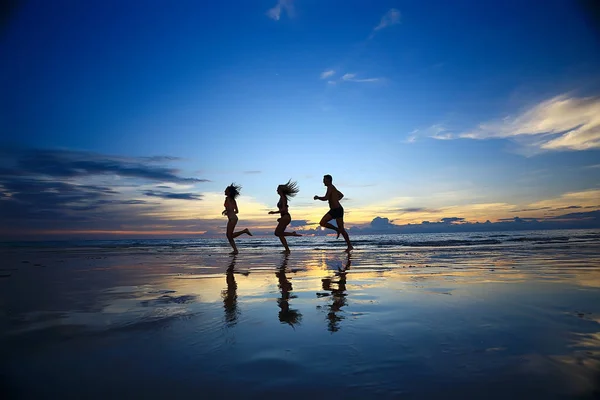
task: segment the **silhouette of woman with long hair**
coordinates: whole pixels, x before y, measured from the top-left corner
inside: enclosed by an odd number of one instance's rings
[[[280,184],[277,188],[277,192],[281,198],[277,204],[278,211],[269,211],[269,214],[280,214],[280,218],[277,219],[278,223],[274,233],[280,240],[284,247],[284,252],[289,254],[290,250],[287,243],[286,236],[302,236],[296,232],[285,232],[286,227],[291,223],[291,216],[288,209],[288,201],[298,193],[299,189],[296,182],[290,180],[285,184]]]
[[[281,265],[275,274],[278,279],[278,286],[281,292],[281,297],[277,301],[280,311],[278,315],[280,323],[286,323],[293,327],[295,324],[299,324],[302,318],[302,314],[298,310],[290,309],[289,300],[296,297],[291,294],[293,289],[292,284],[288,279],[286,275],[286,271],[289,255],[285,253]]]
[[[226,231],[226,236],[233,249],[232,254],[238,254],[238,252],[234,239],[244,233],[250,236],[253,236],[247,228],[237,232],[233,232],[238,221],[237,213],[239,212],[236,200],[240,193],[241,188],[242,187],[233,183],[225,189],[225,196],[226,196],[224,204],[225,209],[221,214],[228,217],[228,221]]]

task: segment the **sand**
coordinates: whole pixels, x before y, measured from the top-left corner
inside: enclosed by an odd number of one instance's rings
[[[0,388],[6,393],[21,398],[60,397],[241,398],[332,396],[348,398],[460,398],[593,398],[600,393],[600,267],[598,250],[592,247],[514,251],[466,251],[445,256],[441,253],[359,246],[349,257],[338,248],[293,250],[290,256],[242,247],[236,258],[227,254],[227,247],[209,249],[85,249],[5,249],[2,254],[0,293],[2,355]]]

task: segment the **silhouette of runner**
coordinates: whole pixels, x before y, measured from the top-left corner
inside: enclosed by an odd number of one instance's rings
[[[233,249],[232,254],[238,254],[238,251],[234,239],[244,233],[250,236],[253,236],[247,228],[238,232],[234,232],[234,229],[238,221],[237,213],[239,212],[236,200],[240,193],[241,187],[233,183],[225,189],[225,196],[226,196],[224,204],[225,210],[221,213],[229,218],[228,220],[226,232],[226,236]]]
[[[337,238],[341,234],[344,238],[348,247],[345,251],[348,252],[354,249],[350,241],[348,233],[344,228],[344,222],[343,220],[344,210],[339,201],[345,196],[332,184],[332,175],[324,175],[323,182],[327,189],[325,196],[321,197],[317,195],[314,196],[314,200],[328,201],[330,209],[323,217],[320,222],[320,226],[331,229],[337,232]],[[328,222],[333,219],[336,219],[337,227]]]
[[[286,236],[302,236],[295,232],[285,232],[286,227],[291,223],[291,216],[288,210],[288,202],[290,198],[295,196],[299,191],[299,189],[296,182],[290,179],[287,183],[278,185],[277,192],[281,198],[277,204],[278,211],[269,211],[269,214],[275,214],[279,213],[281,216],[277,219],[278,223],[274,233],[279,238],[285,249],[284,252],[290,253],[290,250],[287,243]]]

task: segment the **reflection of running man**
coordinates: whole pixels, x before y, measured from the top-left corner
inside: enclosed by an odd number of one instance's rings
[[[322,286],[323,290],[331,292],[332,300],[332,304],[327,307],[329,307],[329,311],[327,315],[328,325],[328,330],[333,333],[339,331],[341,321],[345,319],[342,307],[347,305],[346,283],[347,281],[347,272],[351,264],[350,254],[349,252],[346,266],[342,268],[338,268],[338,272],[334,274],[339,278],[336,282],[333,277],[322,278]],[[335,286],[337,283],[337,289]]]
[[[341,234],[344,238],[348,246],[346,250],[347,252],[351,251],[353,247],[350,241],[348,234],[344,228],[344,222],[343,220],[344,210],[339,201],[345,196],[332,184],[332,175],[324,175],[323,182],[327,189],[325,196],[321,197],[315,195],[314,200],[328,201],[330,209],[328,213],[324,215],[320,222],[320,226],[331,229],[337,232],[337,238]],[[333,219],[336,219],[337,227],[328,222]]]

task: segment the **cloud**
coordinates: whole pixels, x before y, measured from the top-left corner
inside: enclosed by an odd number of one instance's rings
[[[152,189],[187,188],[196,183],[205,182],[205,179],[181,177],[177,169],[157,164],[178,160],[173,157],[121,157],[81,151],[41,149],[0,145],[0,217],[3,227],[10,226],[15,230],[27,231],[39,229],[119,229],[126,224],[138,227],[156,223],[161,220],[160,214],[165,208],[159,199],[200,199],[200,195],[149,190],[145,195],[155,197],[157,201],[148,201],[138,198],[145,194],[139,191],[143,185]]]
[[[371,228],[377,230],[386,230],[394,227],[395,226],[388,218],[382,217],[376,217],[371,221],[370,226]]]
[[[279,21],[281,17],[283,10],[291,18],[294,12],[292,0],[278,0],[278,3],[272,8],[267,11],[267,16],[275,21]]]
[[[542,151],[555,150],[584,150],[600,148],[600,97],[575,98],[564,94],[544,101],[515,116],[480,124],[477,128],[460,134],[459,138],[475,139],[512,138],[522,145]]]
[[[321,79],[325,79],[330,77],[334,75],[335,73],[335,71],[333,70],[327,70],[323,72],[322,72],[320,76]]]
[[[580,206],[572,205],[570,206],[569,206],[557,208],[557,210],[562,210],[575,209],[579,209],[583,207]]]
[[[414,130],[410,132],[405,141],[405,143],[415,143],[417,140],[419,129],[414,129]]]
[[[190,183],[209,182],[205,179],[179,177],[177,169],[154,165],[159,160],[164,161],[165,157],[127,158],[82,151],[5,147],[0,147],[0,174],[9,172],[16,175],[28,175],[33,174],[43,176],[59,178],[71,178],[95,175],[109,175],[141,179],[161,182],[184,183]]]
[[[159,191],[155,191],[149,190],[143,192],[145,196],[157,197],[165,199],[191,200],[202,200],[202,194],[184,193],[171,192]]]
[[[547,208],[558,209],[575,205],[584,207],[587,206],[596,206],[600,197],[600,189],[592,189],[576,192],[570,192],[563,194],[559,197],[555,198],[538,201],[529,205],[532,208],[540,208],[545,207]]]
[[[440,124],[434,124],[426,130],[426,134],[427,134],[432,138],[439,140],[450,140],[455,138],[455,137],[444,125]]]
[[[396,24],[400,23],[400,19],[401,15],[399,10],[392,8],[381,18],[380,22],[373,30],[371,37],[375,34],[374,33],[381,30]]]
[[[341,80],[343,81],[352,82],[377,82],[381,80],[381,78],[361,78],[363,79],[356,78],[356,74],[352,73],[347,73],[342,76]]]
[[[594,210],[596,211],[582,212],[570,213],[553,217],[551,219],[558,220],[570,221],[575,220],[593,220],[600,221],[600,210]]]
[[[516,210],[514,211],[518,212],[530,212],[534,211],[547,210],[552,208],[550,207],[541,207],[537,208],[528,208]]]
[[[309,221],[307,220],[292,220],[290,224],[290,227],[298,227],[305,226],[316,225],[316,223],[309,223]]]
[[[406,208],[402,208],[391,210],[391,212],[404,214],[405,213],[437,213],[441,212],[441,210],[433,209],[422,207],[408,207]]]
[[[409,133],[405,142],[408,143],[412,143],[416,142],[419,137],[427,137],[439,140],[448,140],[455,139],[456,135],[449,130],[445,125],[438,123],[422,129],[415,129]]]
[[[444,217],[446,218],[441,218],[440,222],[441,221],[443,223],[450,224],[456,222],[464,222],[465,220],[464,218],[454,217]]]
[[[455,137],[453,134],[449,133],[439,133],[431,136],[429,137],[439,140],[451,140],[455,138]]]
[[[600,209],[595,211],[565,214],[540,220],[535,218],[522,218],[517,216],[509,218],[503,218],[493,223],[488,220],[484,223],[476,222],[467,222],[463,218],[451,217],[443,218],[435,222],[425,221],[415,224],[396,225],[387,218],[375,217],[367,227],[354,227],[348,229],[354,234],[412,233],[472,232],[502,231],[519,230],[572,229],[600,228]]]
[[[120,197],[118,192],[101,186],[81,184],[33,177],[13,176],[0,176],[0,183],[3,199],[0,203],[0,219],[14,227],[33,225],[37,226],[47,224],[51,226],[58,227],[71,223],[83,223],[87,221],[91,222],[101,218],[109,218],[105,211],[110,210],[118,214],[124,205],[128,207],[130,216],[136,213],[136,208],[131,206],[143,206],[149,209],[153,207],[152,203],[136,199],[124,199]],[[110,215],[117,220],[122,220],[119,215]]]

